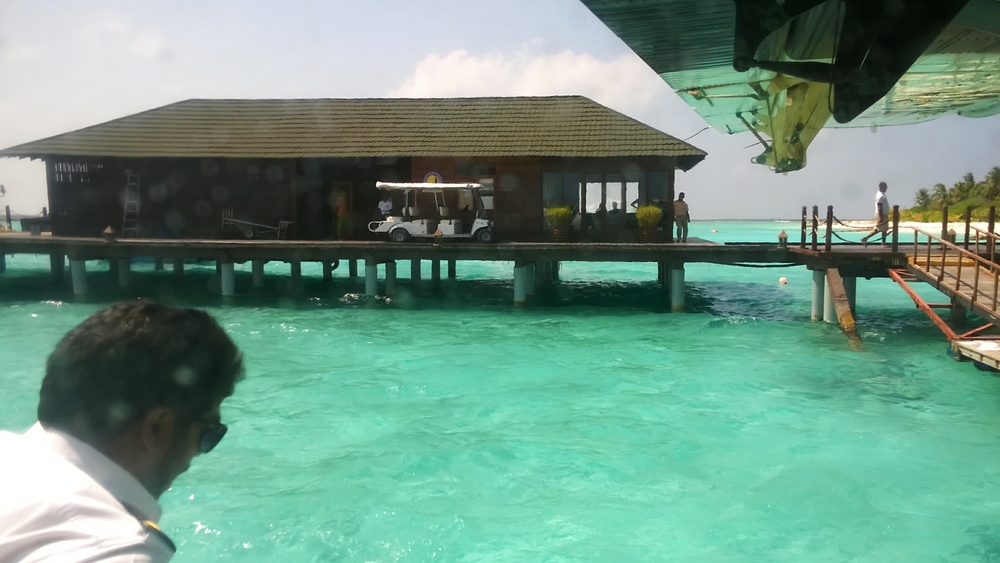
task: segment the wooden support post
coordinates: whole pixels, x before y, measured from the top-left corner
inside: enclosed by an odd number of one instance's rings
[[[448,260],[447,266],[448,268],[447,274],[449,279],[454,281],[457,277],[457,260]]]
[[[685,279],[684,262],[672,262],[670,265],[670,295],[671,311],[678,312],[684,311],[685,305],[685,296],[684,287]]]
[[[365,294],[368,296],[373,296],[377,295],[378,284],[377,275],[377,262],[373,259],[365,259]]]
[[[265,280],[264,272],[265,260],[252,260],[252,288],[259,289],[264,287],[264,278]]]
[[[70,264],[73,289],[74,296],[82,296],[87,294],[86,264],[84,260],[76,259],[71,259]]]
[[[961,328],[967,325],[967,309],[953,297],[951,300],[949,320],[954,326]]]
[[[536,280],[535,276],[536,272],[536,263],[530,263],[526,265],[526,295],[530,297],[536,294]]]
[[[290,268],[290,279],[293,289],[297,289],[301,287],[302,283],[302,268],[301,261],[294,260],[289,262]]]
[[[848,302],[852,315],[856,316],[857,279],[856,277],[842,277],[843,283]]]
[[[811,321],[822,321],[824,312],[825,270],[816,269],[812,271],[811,316]]]
[[[834,217],[833,210],[833,206],[829,205],[827,211],[826,225],[825,246],[825,252],[831,253],[832,249],[833,217]]]
[[[218,261],[217,263],[221,272],[221,292],[224,297],[230,297],[235,295],[235,278],[234,263]]]
[[[813,216],[812,219],[811,250],[814,252],[818,252],[818,218],[819,206],[814,205],[812,209]]]
[[[968,205],[965,210],[965,214],[964,219],[965,223],[964,238],[964,249],[967,250],[969,249],[969,242],[971,226],[971,213],[972,207]]]
[[[550,264],[552,264],[551,278],[554,282],[559,280],[559,276],[560,262],[558,261],[554,261]]]
[[[801,229],[800,248],[805,248],[807,243],[807,229],[808,231],[807,216],[808,208],[805,206],[802,207],[801,225]]]
[[[6,216],[7,229],[12,231],[12,218],[10,206],[8,205],[9,206],[5,206]]]
[[[431,276],[433,284],[436,286],[440,283],[441,275],[441,267],[440,260],[431,260]]]
[[[411,271],[411,285],[415,288],[419,285],[421,278],[421,260],[417,259],[413,259],[410,261]]]
[[[184,270],[184,258],[173,258],[172,263],[172,269],[174,282],[178,285],[181,285],[183,282]]]
[[[51,279],[53,283],[62,283],[64,279],[65,267],[65,255],[55,253],[50,255]]]
[[[164,263],[163,258],[155,258],[155,265],[154,267],[155,271],[163,271],[164,269]]]
[[[892,226],[892,235],[891,242],[892,246],[891,248],[894,253],[899,251],[898,246],[899,223],[900,219],[899,209],[899,205],[893,205]]]
[[[941,238],[947,240],[948,236],[948,206],[944,206],[942,210],[942,219]]]
[[[120,287],[129,287],[131,283],[130,259],[126,258],[120,258],[118,259],[113,259],[117,265],[117,275]]]
[[[357,260],[351,258],[348,262],[348,271],[349,277],[353,278],[358,276],[358,267]]]
[[[332,266],[332,262],[328,261],[323,261],[322,264],[323,277],[323,281],[327,283],[332,282],[332,274],[333,270]]]
[[[108,265],[108,271],[112,278],[119,278],[119,264],[117,260],[112,258],[107,259]]]
[[[832,298],[835,317],[840,326],[849,339],[856,342],[861,340],[860,339],[844,285],[839,270],[835,268],[827,269],[826,276],[827,285],[830,289],[829,293]]]
[[[396,287],[397,267],[395,261],[389,260],[385,264],[386,295],[391,296],[396,295]]]
[[[988,214],[988,232],[992,234],[995,228],[996,210],[996,206],[990,206]],[[986,247],[987,245],[987,253],[989,256],[989,260],[994,261],[995,245],[992,237],[987,237]]]
[[[6,271],[6,255],[2,253],[2,249],[0,249],[0,274],[4,274]]]

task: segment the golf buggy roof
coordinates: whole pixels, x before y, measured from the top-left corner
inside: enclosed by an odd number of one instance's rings
[[[398,190],[446,190],[469,189],[480,189],[484,186],[478,183],[407,183],[385,182],[376,182],[375,189]]]

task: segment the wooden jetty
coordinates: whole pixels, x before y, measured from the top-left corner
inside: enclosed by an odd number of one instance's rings
[[[0,233],[0,273],[4,266],[3,255],[22,253],[52,256],[52,277],[62,279],[68,257],[75,295],[86,294],[86,260],[107,260],[118,270],[120,285],[128,285],[131,259],[142,256],[172,263],[175,279],[183,280],[184,259],[215,260],[219,265],[222,295],[235,295],[234,264],[252,262],[253,286],[262,287],[265,262],[288,262],[294,283],[301,274],[301,262],[324,263],[324,278],[330,279],[331,262],[348,261],[352,275],[358,275],[358,262],[364,263],[365,293],[373,296],[379,292],[378,265],[385,264],[385,294],[395,293],[397,261],[411,261],[411,281],[419,283],[421,261],[431,261],[432,279],[440,279],[440,262],[448,262],[448,277],[455,278],[456,261],[513,261],[514,304],[523,306],[538,285],[558,280],[559,263],[567,261],[600,262],[646,262],[659,264],[659,279],[675,310],[684,310],[684,264],[703,263],[757,267],[771,265],[804,266],[813,271],[812,319],[838,323],[852,341],[860,341],[855,320],[856,278],[889,277],[898,283],[942,331],[958,355],[991,366],[1000,365],[1000,350],[981,343],[999,338],[986,333],[1000,324],[1000,265],[995,261],[996,233],[972,228],[962,244],[957,244],[943,225],[941,236],[916,229],[913,244],[898,244],[898,208],[895,212],[891,246],[834,244],[830,209],[822,238],[814,208],[812,233],[804,214],[799,244],[788,245],[787,239],[774,242],[722,244],[692,238],[686,243],[513,242],[486,244],[464,242],[398,243],[375,241],[229,240],[124,239],[120,238],[66,237],[13,232]],[[949,303],[928,304],[910,287],[915,281],[931,284],[949,299]],[[961,333],[950,326],[962,327],[968,310],[985,320],[985,325]],[[948,322],[936,312],[944,308],[950,311]]]

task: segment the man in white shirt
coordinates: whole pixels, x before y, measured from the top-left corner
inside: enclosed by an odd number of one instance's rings
[[[889,203],[886,195],[887,187],[886,182],[880,182],[878,191],[876,197],[876,203],[875,216],[876,224],[872,231],[861,239],[862,244],[866,246],[869,239],[877,233],[881,233],[882,241],[882,247],[886,246],[886,237],[888,232],[889,218]]]
[[[382,219],[385,220],[389,217],[392,211],[393,207],[390,195],[385,195],[382,201],[378,202],[378,206]]]
[[[80,563],[85,562],[135,563],[164,563],[172,557],[175,548],[156,523],[162,511],[156,500],[200,453],[207,453],[223,438],[227,427],[220,422],[219,407],[243,376],[242,354],[214,319],[202,311],[172,308],[148,301],[121,303],[97,312],[64,336],[48,359],[38,407],[38,423],[23,435],[0,431],[0,561]]]

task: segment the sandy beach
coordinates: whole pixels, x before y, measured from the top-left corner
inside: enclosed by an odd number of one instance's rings
[[[844,224],[835,224],[834,227],[836,231],[846,231],[850,232],[871,230],[875,225],[874,220],[850,220],[842,222]],[[917,229],[926,232],[936,234],[941,232],[941,222],[929,222],[901,221],[899,225],[901,230],[906,230]],[[970,223],[970,226],[984,231],[988,231],[988,222],[983,222],[975,221]],[[964,222],[951,222],[948,229],[953,229],[958,233],[964,231]]]

